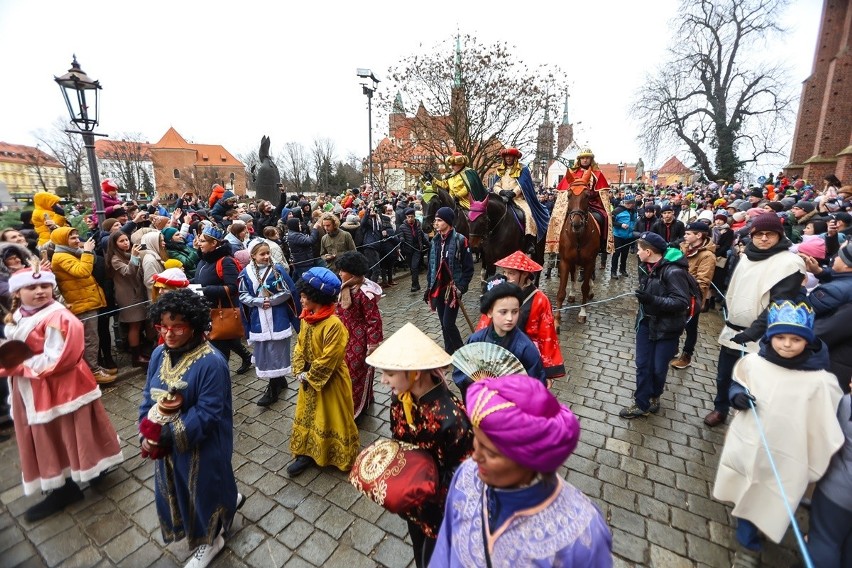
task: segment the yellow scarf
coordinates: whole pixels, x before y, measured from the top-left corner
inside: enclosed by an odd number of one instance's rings
[[[407,423],[411,426],[414,426],[413,409],[415,404],[413,396],[409,389],[397,396],[399,400],[402,404]],[[409,371],[407,371],[405,376],[409,377]],[[416,370],[415,372],[414,371],[416,377]]]

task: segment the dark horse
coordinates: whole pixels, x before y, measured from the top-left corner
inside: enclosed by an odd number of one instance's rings
[[[427,202],[421,199],[423,218],[422,226],[425,232],[434,232],[434,224],[435,215],[439,208],[444,207],[448,207],[454,210],[455,218],[454,229],[466,237],[469,237],[469,226],[468,219],[463,209],[459,207],[455,199],[445,190],[441,188],[433,187],[432,191],[435,195]]]
[[[521,222],[507,204],[504,198],[493,192],[489,192],[484,201],[472,202],[470,216],[470,244],[472,248],[477,248],[482,252],[483,282],[496,272],[494,263],[516,251],[524,249],[525,235],[525,228]],[[544,257],[545,239],[541,238],[536,243],[532,258],[540,264],[544,265]],[[540,271],[536,276],[536,283],[540,275]]]
[[[559,276],[560,280],[559,285],[555,318],[557,332],[561,323],[561,309],[566,296],[566,289],[569,273],[571,288],[568,298],[569,303],[574,303],[575,297],[576,268],[581,267],[584,276],[581,288],[582,302],[578,316],[578,323],[585,323],[587,319],[585,304],[594,297],[591,286],[595,276],[595,263],[600,247],[600,229],[597,222],[589,211],[589,182],[592,171],[590,167],[582,178],[575,179],[569,169],[561,183],[571,184],[568,190],[568,209],[559,240]]]

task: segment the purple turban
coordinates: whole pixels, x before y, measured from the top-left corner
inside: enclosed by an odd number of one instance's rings
[[[503,377],[484,379],[469,386],[466,398],[466,407],[472,424],[482,430],[500,452],[523,467],[542,473],[551,473],[556,471],[572,453],[578,442],[580,430],[579,422],[569,408],[558,401],[542,383],[525,375],[511,375]]]

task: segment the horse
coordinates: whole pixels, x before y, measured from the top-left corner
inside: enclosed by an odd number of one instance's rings
[[[569,274],[571,287],[567,302],[573,303],[575,299],[576,268],[579,266],[583,272],[582,293],[582,305],[577,319],[578,323],[587,323],[586,303],[595,296],[590,287],[595,277],[595,265],[600,246],[601,233],[597,222],[589,211],[589,184],[592,170],[588,169],[582,178],[575,179],[569,170],[562,182],[569,184],[568,209],[559,240],[559,286],[557,294],[557,304],[555,318],[557,333],[561,323],[561,309],[566,297],[566,290]]]
[[[470,248],[477,248],[481,251],[483,275],[483,283],[496,272],[495,262],[519,250],[524,250],[525,240],[525,227],[510,208],[506,201],[496,193],[489,192],[484,201],[472,201],[470,215]],[[544,265],[544,258],[545,238],[536,241],[532,257],[539,264]],[[540,272],[535,275],[537,284]]]
[[[430,232],[434,231],[434,223],[435,215],[440,207],[447,207],[453,209],[455,216],[454,230],[468,238],[470,232],[468,219],[464,209],[461,208],[453,197],[445,189],[434,187],[433,192],[435,195],[427,202],[421,198],[421,202],[423,214],[423,220],[422,224],[424,231]]]

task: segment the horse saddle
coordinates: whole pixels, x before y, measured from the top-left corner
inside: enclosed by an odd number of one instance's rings
[[[600,236],[600,250],[605,252],[607,241],[607,227],[606,220],[602,214],[598,210],[594,209],[590,209],[589,213],[596,223],[598,227]]]

